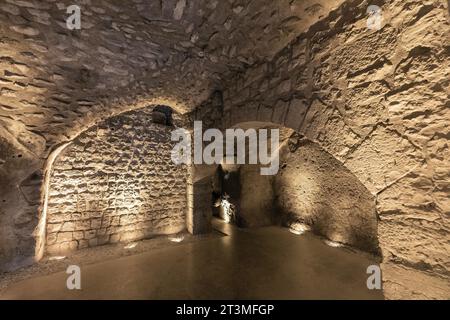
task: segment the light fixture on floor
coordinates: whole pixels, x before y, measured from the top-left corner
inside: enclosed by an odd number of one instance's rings
[[[169,240],[172,242],[180,243],[181,242],[184,240],[184,235],[180,234],[181,235],[173,235],[169,236]]]
[[[340,243],[329,240],[326,240],[324,241],[328,246],[338,248],[336,247],[341,247],[344,246]]]
[[[128,244],[123,248],[128,250],[130,249],[133,249],[139,244],[136,242],[131,243]]]
[[[299,235],[300,235],[306,232],[306,231],[310,231],[311,229],[308,225],[301,223],[292,223],[289,228],[289,231],[294,234]]]
[[[58,261],[66,259],[66,256],[53,256],[49,258],[49,261]]]

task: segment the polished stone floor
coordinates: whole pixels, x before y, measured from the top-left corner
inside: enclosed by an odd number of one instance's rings
[[[341,248],[329,246],[321,239],[309,233],[298,235],[290,233],[288,229],[273,227],[253,229],[239,229],[216,220],[213,226],[228,236],[158,249],[135,255],[85,266],[81,265],[81,290],[70,291],[66,287],[67,273],[61,272],[47,276],[31,278],[11,285],[0,297],[0,299],[383,299],[382,291],[369,291],[366,286],[367,275],[366,270],[368,266],[376,263],[367,256]]]

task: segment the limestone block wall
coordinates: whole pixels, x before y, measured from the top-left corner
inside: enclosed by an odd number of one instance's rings
[[[186,166],[176,166],[171,159],[171,152],[174,145],[171,141],[171,127],[152,123],[150,111],[141,110],[127,113],[109,119],[83,133],[61,152],[54,164],[50,182],[47,216],[47,252],[53,254],[105,244],[136,240],[156,235],[177,233],[185,229],[187,200],[186,192],[187,170]]]
[[[374,196],[379,220],[378,235],[383,256],[384,288],[388,298],[448,298],[450,267],[449,183],[450,179],[449,146],[449,78],[450,63],[448,2],[439,0],[429,1],[389,0],[376,2],[382,9],[382,29],[370,31],[367,27],[367,1],[352,0],[346,2],[297,38],[270,61],[256,64],[230,81],[224,92],[224,127],[230,127],[237,123],[257,120],[277,123],[293,129],[314,141],[339,160],[357,177]],[[417,282],[408,281],[412,274],[417,274]]]
[[[41,188],[39,181],[50,151],[60,144],[71,140],[97,122],[127,110],[138,109],[150,104],[167,104],[179,111],[190,111],[200,104],[215,90],[221,87],[223,79],[257,61],[270,57],[303,30],[345,0],[315,0],[298,2],[265,0],[255,2],[217,1],[210,2],[201,0],[139,1],[101,0],[97,1],[47,0],[34,1],[1,0],[0,5],[0,193],[0,269],[21,266],[32,263],[35,257],[35,246],[42,248],[40,235],[36,243],[35,231],[40,217],[37,196]],[[75,4],[81,7],[81,30],[69,30],[66,24],[67,8]],[[12,158],[20,153],[22,158]],[[41,224],[37,231],[41,235]]]

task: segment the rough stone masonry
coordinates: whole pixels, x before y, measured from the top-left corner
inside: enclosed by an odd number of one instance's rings
[[[132,207],[108,198],[107,194],[120,195],[122,177],[111,174],[111,186],[99,177],[97,190],[107,190],[98,200],[90,199],[87,185],[67,186],[67,190],[53,182],[53,193],[50,197],[49,218],[55,219],[54,228],[40,224],[46,196],[44,185],[49,158],[62,143],[73,143],[66,151],[87,166],[110,166],[95,160],[95,152],[115,143],[101,137],[100,122],[124,112],[162,103],[213,126],[225,129],[242,122],[255,121],[274,123],[290,128],[317,144],[345,166],[374,197],[378,222],[377,231],[383,262],[384,293],[387,298],[449,298],[450,243],[449,214],[450,210],[449,97],[450,87],[449,6],[447,0],[267,0],[245,1],[166,0],[162,1],[130,0],[79,0],[82,14],[82,30],[68,30],[65,23],[67,7],[73,4],[70,0],[2,0],[0,4],[0,270],[7,270],[34,263],[43,247],[36,231],[48,230],[47,242],[69,248],[117,241],[116,223],[138,225]],[[66,226],[56,217],[68,214],[53,209],[53,201],[59,197],[71,198],[77,207]],[[380,31],[367,29],[367,9],[370,4],[381,6],[383,21]],[[62,178],[76,171],[67,156],[67,162],[56,162],[55,178],[65,182],[77,176]],[[134,199],[138,199],[143,182],[136,171],[122,169],[120,174],[129,174]],[[161,212],[148,217],[152,227],[142,227],[143,234],[167,227]],[[150,126],[149,130],[158,136],[165,130]],[[127,135],[115,137],[124,145]],[[99,208],[111,211],[99,217]],[[223,100],[218,98],[217,92],[223,92]],[[113,148],[104,151],[112,156]],[[73,168],[66,172],[64,164]]]
[[[410,297],[428,298],[434,296],[449,298],[450,252],[450,164],[449,141],[450,99],[450,41],[448,5],[445,1],[379,1],[383,11],[383,27],[378,31],[367,31],[366,1],[348,1],[294,40],[270,61],[255,64],[229,81],[224,92],[224,106],[223,127],[229,127],[237,123],[255,120],[275,123],[291,128],[315,142],[343,163],[365,186],[375,198],[378,220],[378,235],[383,258],[385,292],[391,297],[405,296],[405,288],[410,288]]]
[[[111,243],[134,241],[158,235],[178,233],[186,229],[187,190],[186,185],[188,172],[186,166],[177,166],[171,160],[171,154],[174,144],[171,140],[172,127],[151,123],[151,113],[145,110],[134,111],[111,118],[91,128],[77,138],[60,153],[52,168],[46,217],[46,251],[51,254],[63,254],[73,250]]]

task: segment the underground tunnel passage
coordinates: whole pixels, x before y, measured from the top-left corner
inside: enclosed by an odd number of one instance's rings
[[[2,0],[0,10],[0,299],[450,299],[449,211],[450,168],[449,157],[449,17],[447,0],[416,1],[310,0],[277,1],[117,0],[82,1],[73,9],[71,1]],[[67,279],[66,269],[70,264],[82,267],[83,290],[60,289]],[[379,270],[379,286],[369,287],[370,270]]]

